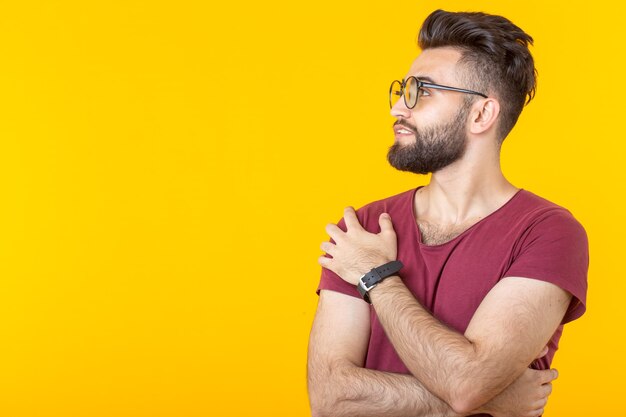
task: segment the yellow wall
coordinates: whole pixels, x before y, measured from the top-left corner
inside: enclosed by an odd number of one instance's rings
[[[414,42],[421,21],[432,9],[479,10],[506,15],[536,38],[534,51],[540,76],[538,94],[503,147],[503,167],[512,182],[569,208],[587,228],[591,245],[589,308],[583,319],[567,326],[555,364],[561,370],[546,416],[625,416],[621,399],[626,365],[623,352],[623,237],[624,84],[622,30],[626,13],[620,2],[477,1],[278,2],[132,1],[5,1],[0,15],[0,416],[305,416],[308,412],[305,383],[306,343],[317,300],[319,242],[326,239],[324,225],[339,218],[345,205],[359,205],[425,183],[426,178],[395,172],[385,161],[386,150],[393,141],[387,99],[389,81],[404,75],[417,51]]]

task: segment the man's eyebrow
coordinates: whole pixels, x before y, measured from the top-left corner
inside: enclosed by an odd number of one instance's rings
[[[421,81],[433,84],[437,84],[433,79],[427,76],[420,76],[416,75],[414,77]],[[406,82],[406,78],[402,81],[405,82]]]

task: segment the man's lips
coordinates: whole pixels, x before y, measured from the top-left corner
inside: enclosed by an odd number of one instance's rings
[[[416,132],[412,129],[408,127],[404,126],[400,124],[395,124],[393,127],[395,135],[399,136],[404,135],[414,135],[415,133]]]

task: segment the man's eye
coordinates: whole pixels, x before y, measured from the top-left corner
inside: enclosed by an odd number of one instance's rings
[[[419,88],[419,96],[421,97],[428,96],[430,95],[429,91],[423,88]]]

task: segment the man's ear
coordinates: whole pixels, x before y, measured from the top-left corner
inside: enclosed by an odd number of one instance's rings
[[[472,116],[470,128],[470,132],[474,134],[481,134],[495,126],[500,112],[500,106],[498,101],[493,98],[486,98],[478,101],[472,108]]]

